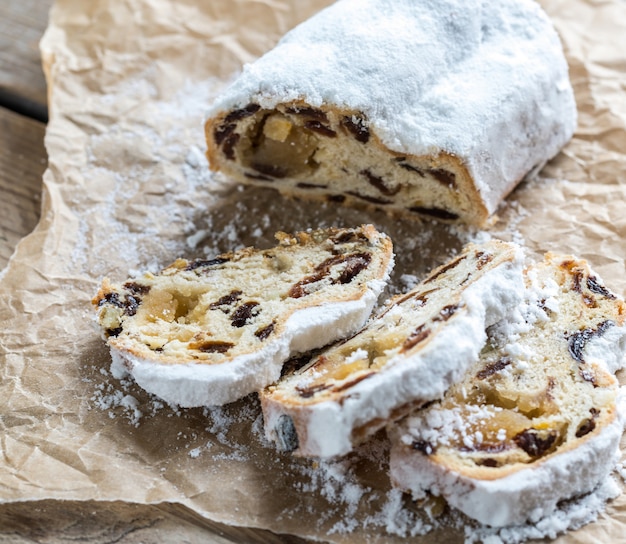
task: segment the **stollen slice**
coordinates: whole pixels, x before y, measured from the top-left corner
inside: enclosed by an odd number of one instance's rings
[[[322,346],[353,333],[365,323],[385,286],[393,263],[392,241],[369,224],[356,228],[332,228],[289,235],[278,233],[278,246],[264,250],[248,248],[204,260],[179,259],[157,274],[148,273],[120,284],[113,284],[106,278],[93,300],[99,324],[110,348],[113,361],[112,370],[116,376],[131,375],[141,387],[170,403],[186,407],[229,403],[278,380],[284,362],[292,355]]]

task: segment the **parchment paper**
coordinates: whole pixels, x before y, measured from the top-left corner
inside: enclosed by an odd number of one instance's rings
[[[41,45],[49,88],[50,120],[45,140],[50,164],[45,174],[42,217],[37,229],[20,243],[0,282],[1,365],[0,370],[0,500],[118,500],[139,503],[181,503],[210,520],[341,542],[391,542],[404,538],[416,542],[461,541],[465,519],[454,515],[432,520],[389,488],[386,473],[386,441],[381,435],[342,461],[318,463],[278,454],[263,438],[259,405],[254,395],[225,408],[182,410],[164,405],[129,382],[117,382],[108,373],[109,355],[94,324],[90,300],[104,274],[117,281],[136,271],[159,269],[180,256],[194,258],[251,244],[269,246],[275,231],[372,222],[393,237],[398,259],[391,292],[403,290],[470,240],[490,235],[518,241],[536,256],[547,250],[574,253],[587,259],[615,292],[625,292],[626,178],[626,4],[620,0],[541,0],[563,38],[579,109],[579,127],[572,143],[534,180],[522,184],[503,205],[498,220],[486,233],[436,224],[395,221],[383,215],[279,198],[273,191],[238,188],[227,180],[209,174],[204,157],[203,113],[206,106],[243,65],[270,48],[286,30],[324,6],[331,0],[92,0],[57,0]],[[597,522],[558,538],[558,542],[618,541],[626,532],[626,498],[615,498]]]

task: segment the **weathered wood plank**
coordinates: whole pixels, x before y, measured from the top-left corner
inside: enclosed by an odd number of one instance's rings
[[[0,105],[26,115],[44,121],[47,115],[46,84],[42,69],[38,43],[47,25],[49,10],[54,0],[18,0],[18,1],[0,1]]]
[[[42,176],[47,164],[47,156],[43,143],[45,124],[0,107],[0,269],[4,268],[16,245],[22,237],[32,231],[38,221],[40,213],[40,200],[42,185]]]
[[[119,502],[63,501],[48,500],[24,503],[11,503],[0,505],[0,543],[31,544],[44,541],[49,544],[65,544],[78,541],[90,544],[101,544],[113,542],[124,544],[185,542],[189,544],[227,544],[231,542],[253,544],[305,544],[303,540],[297,537],[279,536],[266,531],[237,528],[204,520],[181,505],[142,505]]]

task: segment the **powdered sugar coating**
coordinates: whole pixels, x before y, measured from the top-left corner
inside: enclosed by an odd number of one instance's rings
[[[283,364],[291,355],[313,349],[353,333],[366,321],[386,284],[384,280],[372,280],[367,283],[367,290],[360,299],[341,302],[328,303],[295,311],[285,323],[284,332],[270,340],[258,351],[240,356],[221,364],[187,364],[163,365],[136,356],[126,351],[117,350],[111,345],[112,362],[111,373],[118,379],[129,373],[142,388],[169,403],[185,407],[220,405],[234,401],[266,386],[279,378]]]
[[[539,168],[559,151],[572,135],[576,122],[576,108],[559,37],[538,4],[531,0],[505,0],[500,2],[448,0],[341,0],[287,34],[271,52],[244,68],[240,77],[208,110],[209,117],[254,103],[269,110],[284,102],[303,101],[316,108],[326,105],[365,113],[371,129],[391,151],[416,155],[435,155],[441,151],[457,156],[468,169],[490,214],[501,200],[529,171]]]

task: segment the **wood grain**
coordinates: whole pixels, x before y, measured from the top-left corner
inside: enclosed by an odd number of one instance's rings
[[[198,544],[227,544],[232,542],[255,544],[299,544],[304,542],[300,538],[275,535],[266,531],[238,528],[207,521],[182,506],[170,504],[156,505],[140,505],[121,502],[63,501],[34,501],[36,502],[0,504],[0,543],[25,544],[43,543],[52,544],[66,544],[80,542],[91,544],[146,544],[175,543]]]
[[[40,201],[42,186],[42,176],[47,164],[47,156],[43,143],[45,124],[0,107],[0,270],[4,268],[16,245],[22,237],[31,232],[36,225],[40,215]]]
[[[0,4],[0,105],[44,122],[47,117],[46,85],[41,65],[38,43],[47,25],[49,9],[54,0],[27,0],[7,1],[3,0]]]

